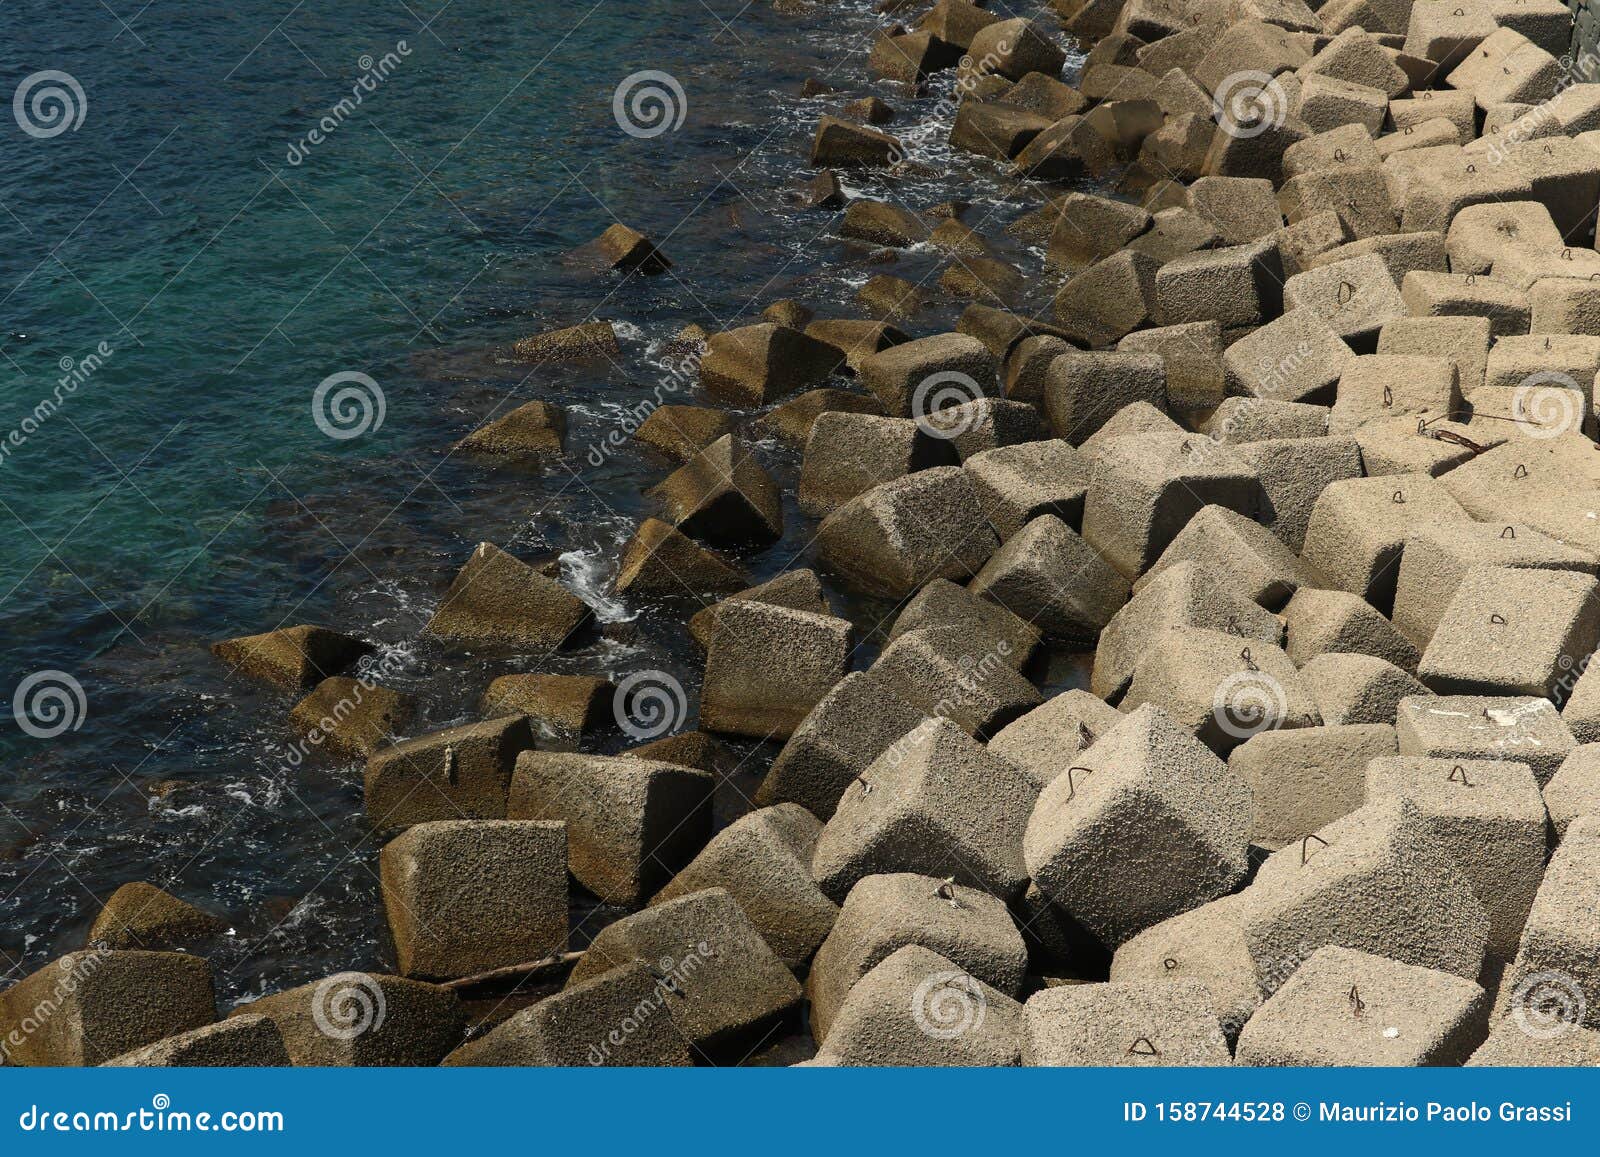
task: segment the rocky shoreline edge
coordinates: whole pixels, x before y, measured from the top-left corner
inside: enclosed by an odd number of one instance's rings
[[[25,1065],[995,1065],[1594,1064],[1600,1061],[1600,680],[1585,673],[1600,639],[1600,470],[1594,402],[1600,363],[1600,87],[1558,0],[1065,0],[1024,18],[961,0],[883,2],[863,84],[819,119],[797,198],[878,265],[912,249],[941,255],[936,287],[878,272],[856,294],[862,317],[819,318],[798,300],[770,302],[753,325],[679,333],[668,350],[705,404],[652,404],[624,434],[671,462],[619,564],[613,596],[694,606],[682,625],[706,654],[697,729],[683,730],[683,689],[671,679],[508,673],[483,689],[480,720],[411,736],[411,700],[385,684],[387,656],[358,634],[305,623],[214,644],[220,665],[283,691],[300,749],[361,761],[395,972],[346,972],[242,1004],[220,1020],[204,946],[226,923],[145,881],[119,888],[77,949],[0,992],[0,1062]],[[593,610],[549,568],[484,541],[464,560],[424,632],[444,646],[535,658],[594,638]],[[907,206],[892,189],[918,167],[893,101],[953,75],[952,166],[1006,179],[1023,211],[993,238],[962,201]],[[562,409],[536,399],[483,424],[453,452],[502,460],[567,453]],[[753,587],[742,564],[785,537],[785,493],[752,441],[760,437],[802,452],[792,496],[814,525],[800,566]],[[510,354],[531,368],[622,356],[612,322],[593,320],[518,341]],[[737,764],[717,736],[782,745],[742,815],[720,827],[712,797]],[[672,256],[619,222],[584,254],[620,278],[667,274]],[[618,756],[548,748],[544,734],[584,737],[616,725],[641,742]],[[1089,652],[1088,686],[1041,694],[1050,657]],[[627,911],[573,952],[576,895]],[[930,294],[967,304],[951,332],[918,325]],[[839,591],[893,607],[880,624],[837,614]],[[1070,84],[1062,75],[1074,39],[1088,54]]]

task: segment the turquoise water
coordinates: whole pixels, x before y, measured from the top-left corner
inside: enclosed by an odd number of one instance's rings
[[[331,7],[283,0],[118,8],[12,0],[0,44],[4,94],[44,69],[70,75],[82,123],[52,136],[30,135],[3,109],[0,177],[0,481],[0,601],[8,642],[7,694],[35,672],[65,672],[84,689],[74,728],[49,739],[27,735],[6,712],[0,742],[0,980],[77,946],[101,902],[120,882],[145,878],[228,916],[235,930],[217,957],[224,992],[239,997],[340,968],[384,963],[373,838],[362,822],[359,765],[286,765],[288,698],[226,676],[205,652],[211,640],[297,622],[327,622],[379,640],[402,666],[395,682],[423,700],[415,731],[468,719],[488,678],[515,669],[615,672],[665,666],[694,688],[699,666],[675,619],[606,596],[616,557],[666,467],[632,448],[592,466],[584,453],[665,379],[661,345],[685,324],[736,325],[785,295],[838,315],[875,266],[827,233],[829,218],[795,207],[811,127],[820,113],[862,92],[870,5],[854,0],[791,17],[722,0],[559,6],[430,1]],[[604,637],[585,651],[538,664],[444,655],[414,638],[457,566],[485,538],[533,559],[560,557],[563,577],[599,609]],[[540,469],[496,470],[448,455],[449,445],[489,414],[534,397],[569,406],[568,455]],[[621,363],[527,373],[501,356],[515,337],[594,316],[616,319],[625,345]],[[655,236],[677,263],[670,276],[625,280],[564,258],[619,218]],[[647,68],[672,74],[688,106],[681,126],[645,140],[621,131],[611,103],[622,78]],[[312,417],[316,387],[333,374],[365,374],[382,394],[382,422],[351,438],[330,438]],[[756,578],[808,560],[809,527],[791,506],[791,534],[747,564]],[[901,183],[900,195],[930,205],[953,191],[935,174]],[[916,136],[914,156],[939,162],[946,125]],[[833,76],[841,96],[800,101],[806,76]],[[793,455],[765,446],[771,466],[792,482]],[[935,263],[909,254],[896,273],[922,277]],[[931,309],[926,330],[947,327],[959,303]],[[359,104],[336,109],[366,77]]]

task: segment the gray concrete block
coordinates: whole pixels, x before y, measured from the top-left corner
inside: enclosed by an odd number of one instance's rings
[[[1366,802],[1366,769],[1369,761],[1397,753],[1395,729],[1388,723],[1325,726],[1261,732],[1231,752],[1228,767],[1248,784],[1254,797],[1253,844],[1272,850],[1285,847],[1353,812]]]
[[[1410,674],[1384,659],[1362,654],[1326,653],[1312,658],[1301,667],[1300,674],[1326,725],[1394,722],[1401,700],[1410,696],[1428,694],[1428,689]]]
[[[1092,641],[1128,600],[1129,584],[1087,542],[1056,516],[1044,513],[1007,539],[970,582],[968,589],[1005,608],[1053,639]]]
[[[1576,743],[1562,716],[1548,699],[1529,697],[1455,696],[1430,695],[1402,700],[1396,720],[1401,755],[1525,762],[1532,768],[1541,787],[1549,782]]]
[[[1397,631],[1391,622],[1358,596],[1342,591],[1301,588],[1283,610],[1286,639],[1285,649],[1296,664],[1302,666],[1318,655],[1333,653],[1357,653],[1381,658],[1415,675],[1419,654],[1417,649]]]
[[[1162,1066],[1228,1066],[1231,1062],[1227,1041],[1211,1005],[1211,995],[1202,984],[1186,982],[1131,981],[1063,986],[1047,989],[1030,997],[1023,1009],[1022,1064],[1030,1066]]]
[[[1133,584],[1138,591],[1169,567],[1185,561],[1209,563],[1227,568],[1232,573],[1234,585],[1263,607],[1274,610],[1283,606],[1301,586],[1315,585],[1319,576],[1265,526],[1242,514],[1222,506],[1212,505],[1202,508],[1177,535],[1153,565]]]
[[[1095,695],[1080,689],[1069,689],[1058,694],[1001,729],[987,744],[988,752],[1006,760],[1022,771],[1041,789],[1066,770],[1076,756],[1122,719],[1122,714]]]

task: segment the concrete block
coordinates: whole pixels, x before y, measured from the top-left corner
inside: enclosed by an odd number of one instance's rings
[[[1048,439],[986,450],[967,459],[963,464],[978,495],[984,514],[1003,542],[1019,531],[1024,525],[1041,516],[1052,515],[1071,527],[1081,527],[1083,506],[1088,487],[1089,465],[1072,445],[1063,439]]]
[[[1401,700],[1410,696],[1428,694],[1427,689],[1410,674],[1386,660],[1374,656],[1348,653],[1325,653],[1312,658],[1300,668],[1300,674],[1326,725],[1374,723],[1393,724]]]
[[[1282,309],[1283,281],[1281,259],[1275,244],[1269,240],[1199,252],[1167,262],[1156,274],[1156,323],[1168,325],[1199,321],[1216,321],[1225,328],[1260,325],[1276,316]]]
[[[1272,850],[1283,848],[1355,811],[1366,802],[1366,769],[1370,760],[1397,753],[1395,727],[1386,723],[1328,725],[1279,731],[1263,731],[1233,750],[1229,757],[1229,768],[1249,785],[1254,797],[1253,844]]]
[[[1483,385],[1491,336],[1491,321],[1486,317],[1462,316],[1401,317],[1390,321],[1380,331],[1377,353],[1383,355],[1449,357],[1456,366],[1459,392],[1466,397]]]
[[[1407,274],[1402,281],[1401,294],[1410,315],[1415,318],[1462,316],[1483,317],[1489,320],[1492,335],[1496,338],[1527,333],[1531,317],[1531,305],[1527,293],[1495,278],[1468,274],[1444,274],[1419,270]]]
[[[1501,983],[1502,1000],[1531,1027],[1549,1033],[1562,1031],[1563,1026],[1576,1024],[1588,1029],[1600,1028],[1600,929],[1593,917],[1596,889],[1600,884],[1600,817],[1589,815],[1572,820],[1552,856],[1528,914],[1516,958]]]
[[[1022,771],[1041,789],[1065,771],[1075,757],[1123,718],[1122,714],[1092,693],[1078,689],[1071,689],[1054,696],[997,732],[987,745],[990,753],[1006,760]]]
[[[872,669],[897,696],[930,716],[951,720],[971,735],[987,736],[1041,701],[1034,686],[1014,669],[1009,651],[996,644],[993,650],[974,653],[970,648],[988,641],[949,628],[925,628],[901,634],[882,651]]]
[[[1461,696],[1430,695],[1402,700],[1396,719],[1401,755],[1445,758],[1513,761],[1529,764],[1542,788],[1555,775],[1562,762],[1577,744],[1559,712],[1548,699],[1526,697]]]
[[[1285,650],[1299,667],[1321,654],[1350,653],[1376,656],[1415,675],[1419,656],[1418,649],[1395,629],[1392,623],[1363,599],[1346,591],[1317,589],[1302,587],[1289,602],[1282,613],[1286,635]]]
[[[1261,522],[1290,549],[1297,552],[1303,547],[1306,531],[1316,499],[1330,483],[1362,475],[1361,454],[1353,438],[1315,437],[1269,438],[1237,444],[1234,452],[1257,474],[1264,493]]]
[[[823,696],[848,672],[854,640],[853,625],[846,619],[749,600],[731,600],[722,604],[708,649],[700,711],[706,729],[762,739],[787,738]]]
[[[1557,772],[1543,788],[1543,800],[1559,842],[1573,821],[1583,815],[1600,814],[1600,744],[1578,733],[1581,744],[1570,751]]]
[[[1054,359],[1045,376],[1043,408],[1055,436],[1077,447],[1095,432],[1125,405],[1142,400],[1164,411],[1167,405],[1166,363],[1159,355],[1104,352],[1088,353],[1073,352]]]
[[[1378,332],[1387,321],[1407,315],[1407,308],[1381,257],[1371,254],[1310,269],[1288,279],[1284,286],[1284,301],[1286,310],[1303,310],[1313,313],[1357,352],[1372,352],[1376,347]]]
[[[1232,586],[1263,607],[1273,611],[1283,607],[1300,587],[1315,585],[1320,577],[1265,526],[1227,507],[1212,505],[1202,508],[1185,526],[1152,566],[1134,584],[1135,591],[1141,590],[1169,567],[1187,561],[1212,564],[1227,573]]]
[[[1132,981],[1054,987],[1035,994],[1024,1004],[1022,1063],[1029,1066],[1228,1066],[1231,1062],[1227,1042],[1212,1006],[1211,994],[1203,985],[1190,982]]]
[[[968,588],[1005,608],[1054,639],[1092,641],[1128,600],[1129,584],[1087,542],[1057,517],[1047,514],[1035,518],[1007,540],[971,581]]]
[[[461,1043],[467,1029],[466,1010],[453,991],[442,986],[393,976],[346,971],[241,1005],[227,1020],[266,1018],[275,1026],[291,1063],[299,1067],[433,1067]]]

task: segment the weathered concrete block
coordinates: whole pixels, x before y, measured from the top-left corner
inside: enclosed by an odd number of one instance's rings
[[[0,1054],[10,1066],[94,1066],[177,1034],[210,1024],[217,1018],[211,966],[206,960],[182,953],[135,950],[111,951],[99,948],[63,955],[0,992]]]
[[[460,1044],[468,1028],[465,1009],[452,990],[437,985],[395,976],[344,972],[241,1005],[228,1020],[265,1017],[276,1027],[292,1064],[299,1067],[432,1067]]]
[[[1573,821],[1553,853],[1525,924],[1516,958],[1502,981],[1501,992],[1513,1012],[1536,1029],[1560,1031],[1563,1025],[1577,1024],[1589,1029],[1600,1029],[1600,930],[1593,917],[1594,896],[1600,883],[1600,816],[1588,815]]]
[[[1210,1006],[1229,1042],[1236,1039],[1240,1030],[1262,1001],[1255,965],[1247,949],[1240,924],[1241,896],[1233,893],[1173,917],[1138,934],[1118,948],[1111,962],[1109,978],[1112,983],[1145,982],[1175,982],[1202,985],[1210,997]]]
[[[546,734],[557,733],[582,734],[615,725],[615,685],[608,679],[579,675],[513,674],[495,678],[485,690],[479,707],[485,716],[526,715],[531,726]]]
[[[976,573],[998,545],[970,476],[960,467],[940,467],[923,471],[880,485],[845,504],[826,518],[816,533],[821,559],[856,589],[899,599],[934,578],[965,579]]]
[[[1400,417],[1439,419],[1456,413],[1461,407],[1455,363],[1448,358],[1380,354],[1357,357],[1346,366],[1338,385],[1329,425],[1330,434],[1348,434],[1369,422]]]
[[[772,579],[729,596],[727,601],[752,601],[827,616],[832,614],[832,608],[823,592],[820,579],[814,571],[807,569],[784,571]],[[708,649],[716,636],[718,616],[723,603],[719,601],[693,614],[687,625],[690,634],[703,649]]]
[[[1544,870],[1546,847],[1546,810],[1530,766],[1522,762],[1448,759],[1400,756],[1372,759],[1366,771],[1367,798],[1372,801],[1390,793],[1410,800],[1439,841],[1448,849],[1490,918],[1488,952],[1500,960],[1512,958]]]
[[[383,749],[368,760],[365,772],[365,797],[368,819],[377,830],[435,820],[454,819],[505,819],[507,793],[518,754],[535,746],[526,715],[510,715],[421,735]]]
[[[1463,575],[1431,638],[1418,669],[1418,678],[1440,694],[1515,695],[1542,696],[1561,706],[1576,680],[1574,674],[1600,644],[1600,587],[1593,575],[1576,571],[1474,565]]]
[[[1174,627],[1157,637],[1140,660],[1120,709],[1128,712],[1148,703],[1162,708],[1222,755],[1256,733],[1270,729],[1314,726],[1319,722],[1315,707],[1288,656],[1278,647],[1250,641],[1228,633],[1198,628]]]
[[[614,590],[619,595],[631,592],[647,596],[684,596],[703,592],[734,591],[749,585],[749,579],[737,567],[717,553],[697,543],[675,528],[657,519],[647,517],[623,548]]]
[[[1067,353],[1053,360],[1045,376],[1043,407],[1055,435],[1075,446],[1080,445],[1119,411],[1133,402],[1144,401],[1164,411],[1167,404],[1166,362],[1155,354],[1103,353]]]
[[[889,632],[891,642],[912,631],[930,629],[941,630],[940,637],[968,654],[995,654],[1018,672],[1026,668],[1041,640],[1042,633],[1038,627],[999,605],[947,580],[939,579],[928,584],[905,603]]]
[[[861,383],[877,397],[891,417],[919,416],[931,412],[931,402],[941,387],[959,386],[968,398],[997,393],[996,360],[983,343],[965,333],[944,333],[896,345],[863,359],[857,372]]]
[[[1276,851],[1357,810],[1366,800],[1366,769],[1369,761],[1397,753],[1395,727],[1386,723],[1338,725],[1261,732],[1233,750],[1229,757],[1229,768],[1249,785],[1255,801],[1252,843]]]
[[[713,545],[730,546],[746,543],[766,544],[781,538],[784,526],[781,492],[748,446],[729,435],[718,440],[646,493],[661,502],[668,522],[687,535]]]
[[[165,1068],[226,1067],[235,1068],[286,1067],[291,1064],[281,1033],[271,1019],[259,1015],[235,1015],[219,1022],[172,1036],[104,1062],[105,1067]]]
[[[956,456],[948,441],[930,436],[913,420],[834,411],[817,415],[807,442],[798,485],[798,501],[802,511],[814,517],[825,517],[840,505],[879,484],[931,466],[953,464]]]
[[[1120,340],[1116,350],[1121,353],[1154,354],[1161,357],[1166,367],[1167,403],[1169,410],[1187,412],[1209,410],[1223,399],[1225,380],[1221,327],[1214,320],[1151,328],[1129,334]]]
[[[1317,498],[1331,483],[1362,476],[1361,454],[1355,439],[1313,436],[1269,438],[1236,444],[1233,451],[1258,476],[1265,500],[1260,516],[1262,523],[1296,553],[1303,548],[1307,527]]]
[[[1228,392],[1273,402],[1324,404],[1333,400],[1336,384],[1356,355],[1342,337],[1314,310],[1298,309],[1280,316],[1234,342],[1223,354]],[[1327,432],[1325,423],[1318,434]],[[1292,432],[1276,436],[1297,436]]]
[[[1107,347],[1132,331],[1150,325],[1155,313],[1155,278],[1161,262],[1157,257],[1132,249],[1125,249],[1091,265],[1070,279],[1056,296],[1053,309],[1056,322],[1071,339],[1088,347]]]
[[[951,720],[970,734],[987,736],[1042,700],[1031,683],[1016,671],[1007,639],[995,641],[989,651],[973,652],[972,646],[991,646],[990,640],[947,628],[924,628],[900,634],[882,651],[872,668],[899,697],[932,717]]]
[[[723,1048],[749,1047],[752,1035],[794,1006],[802,997],[799,984],[757,931],[734,898],[723,888],[711,888],[642,910],[609,925],[596,936],[568,979],[568,991],[596,977],[637,962],[657,971],[657,979],[671,981],[670,992],[664,1003],[673,1023],[699,1054],[715,1057]]]
[[[1186,560],[1217,565],[1228,572],[1232,585],[1269,611],[1282,607],[1300,587],[1314,585],[1320,577],[1263,525],[1227,507],[1212,505],[1202,508],[1177,535],[1155,563],[1133,584],[1137,592],[1168,568]]]
[[[1311,73],[1303,76],[1300,91],[1290,111],[1318,134],[1348,124],[1358,124],[1374,134],[1381,128],[1387,108],[1387,95],[1379,89],[1330,76]]]
[[[1445,79],[1452,88],[1471,92],[1480,109],[1501,102],[1537,103],[1555,97],[1562,69],[1556,58],[1520,33],[1510,28],[1498,28],[1483,39]]]
[[[563,823],[496,820],[455,820],[417,824],[384,846],[378,863],[385,907],[402,975],[419,979],[454,978],[537,960],[564,951],[567,943],[567,833]]]
[[[1402,700],[1396,720],[1401,755],[1462,759],[1517,761],[1530,765],[1540,785],[1546,785],[1577,743],[1554,705],[1545,698],[1429,695]]]
[[[1419,655],[1418,650],[1380,613],[1358,596],[1344,591],[1321,590],[1303,587],[1282,611],[1286,635],[1285,649],[1297,666],[1302,666],[1316,656],[1331,653],[1355,653],[1375,656],[1415,674]]]
[[[989,449],[964,460],[963,467],[970,477],[988,521],[1004,542],[1035,518],[1050,514],[1071,527],[1081,526],[1083,503],[1088,489],[1089,465],[1066,440],[1049,439]]]
[[[709,645],[702,692],[701,719],[707,729],[763,739],[787,738],[822,697],[847,673],[854,637],[849,620],[748,600],[725,602],[717,617],[715,634]]]
[[[924,713],[893,692],[883,672],[851,672],[830,690],[792,734],[760,785],[754,801],[762,807],[788,801],[801,805],[824,821],[832,816],[839,799],[879,755],[924,720]]]
[[[1427,1066],[1463,1063],[1481,1034],[1488,1007],[1487,994],[1475,982],[1443,971],[1401,963],[1372,953],[1331,945],[1317,950],[1276,993],[1261,1006],[1240,1035],[1237,1062],[1250,1065]]]
[[[1549,818],[1560,840],[1574,820],[1583,815],[1600,814],[1600,744],[1590,741],[1573,748],[1544,788],[1543,797]]]
[[[1001,729],[989,742],[988,751],[1007,760],[1022,770],[1040,789],[1065,771],[1074,757],[1123,718],[1120,712],[1089,692],[1073,689],[1058,694]]]
[[[620,966],[545,998],[505,1020],[484,1035],[456,1049],[442,1063],[448,1066],[688,1066],[693,1064],[693,1050],[666,1010],[675,993],[672,979],[659,980],[645,964],[636,962]]]
[[[1022,835],[1038,790],[1024,773],[985,749],[953,723],[942,719],[909,734],[902,743],[884,752],[844,794],[818,840],[813,859],[813,874],[826,894],[841,901],[858,881],[869,875],[890,872],[911,872],[945,878],[1006,898],[1019,896],[1029,876],[1022,857]]]
[[[1409,355],[1450,358],[1456,367],[1458,386],[1462,395],[1469,396],[1483,385],[1491,336],[1491,323],[1487,317],[1439,316],[1393,319],[1380,330],[1377,351],[1379,355]]]
[[[1553,1035],[1531,1034],[1512,1015],[1501,1018],[1484,1041],[1464,1064],[1470,1066],[1523,1067],[1585,1067],[1600,1064],[1600,1032],[1569,1024],[1565,1030]]]
[[[1187,559],[1151,572],[1141,583],[1137,594],[1119,611],[1100,635],[1089,683],[1095,694],[1110,701],[1123,694],[1140,661],[1164,631],[1177,626],[1199,627],[1227,633],[1277,646],[1282,640],[1282,625],[1277,617],[1256,603],[1231,569],[1217,562]]]
[[[1269,239],[1246,244],[1199,252],[1169,261],[1156,274],[1156,321],[1163,325],[1213,320],[1225,327],[1257,326],[1277,315],[1282,309],[1283,281],[1281,259],[1275,244]]]
[[[292,691],[304,691],[331,677],[374,649],[369,643],[320,626],[301,625],[214,643],[210,649],[213,655],[236,672],[272,683]]]
[[[1381,258],[1370,254],[1313,268],[1289,278],[1284,287],[1284,305],[1287,310],[1304,310],[1312,312],[1357,352],[1375,351],[1379,329],[1389,321],[1407,315],[1407,306]]]
[[[1052,987],[1030,997],[1023,1009],[1022,1064],[1032,1066],[1225,1066],[1231,1063],[1227,1042],[1212,1006],[1211,993],[1201,984],[1189,982],[1134,981]]]
[[[977,979],[1013,998],[1020,993],[1027,964],[1027,949],[1004,902],[982,890],[949,883],[937,878],[909,872],[866,876],[851,888],[829,935],[818,950],[805,987],[811,1003],[812,1033],[821,1045],[830,1034],[836,1016],[854,985],[877,965],[904,946],[913,944],[937,953]]]
[[[624,906],[640,905],[701,849],[710,835],[713,776],[705,771],[656,760],[562,752],[527,751],[518,758],[509,796],[508,817],[520,821],[543,821],[545,828],[565,826],[566,861],[574,878],[603,901]],[[537,952],[506,963],[538,958]]]
[[[1249,787],[1169,715],[1148,705],[1131,713],[1076,757],[1082,766],[1056,777],[1040,793],[1022,842],[1023,855],[1036,886],[1099,939],[1112,948],[1153,925],[1232,890],[1246,875],[1251,805]],[[1155,874],[1136,869],[1140,862],[1161,862],[1164,870]]]
[[[855,168],[888,168],[900,162],[906,154],[904,145],[891,135],[832,116],[825,116],[819,121],[813,142],[810,163],[814,167]]]
[[[451,584],[424,632],[455,643],[485,647],[540,651],[552,650],[568,642],[592,618],[589,608],[566,588],[494,545],[481,542]]]
[[[1007,609],[1055,639],[1093,640],[1128,599],[1128,583],[1088,543],[1057,517],[1047,514],[1038,516],[1005,541],[971,581],[968,588]]]
[[[1495,278],[1465,274],[1444,274],[1417,270],[1407,274],[1402,283],[1401,294],[1412,317],[1443,317],[1464,315],[1489,318],[1492,335],[1498,337],[1527,333],[1531,317],[1531,307],[1527,293]]]
[[[1471,521],[1469,516],[1436,479],[1423,475],[1344,480],[1330,484],[1316,501],[1308,524],[1302,558],[1326,575],[1334,587],[1360,596],[1382,612],[1392,607],[1400,554],[1410,533],[1423,525]]]
[[[1452,857],[1412,803],[1400,797],[1385,796],[1270,855],[1245,893],[1242,927],[1265,992],[1272,993],[1321,946],[1335,944],[1381,955],[1400,962],[1476,979],[1484,959],[1489,919]]]
[[[105,902],[89,931],[86,942],[90,948],[99,947],[114,950],[141,949],[158,951],[193,947],[224,931],[227,925],[215,916],[183,901],[160,888],[141,880],[121,885]]]
[[[842,360],[835,348],[797,330],[772,323],[762,323],[709,335],[699,366],[700,384],[712,397],[729,404],[756,407],[773,402],[792,393],[820,384],[837,368]]]
[[[1325,653],[1314,657],[1301,667],[1300,674],[1326,725],[1394,722],[1401,699],[1429,693],[1427,688],[1408,673],[1387,660],[1365,654]]]

